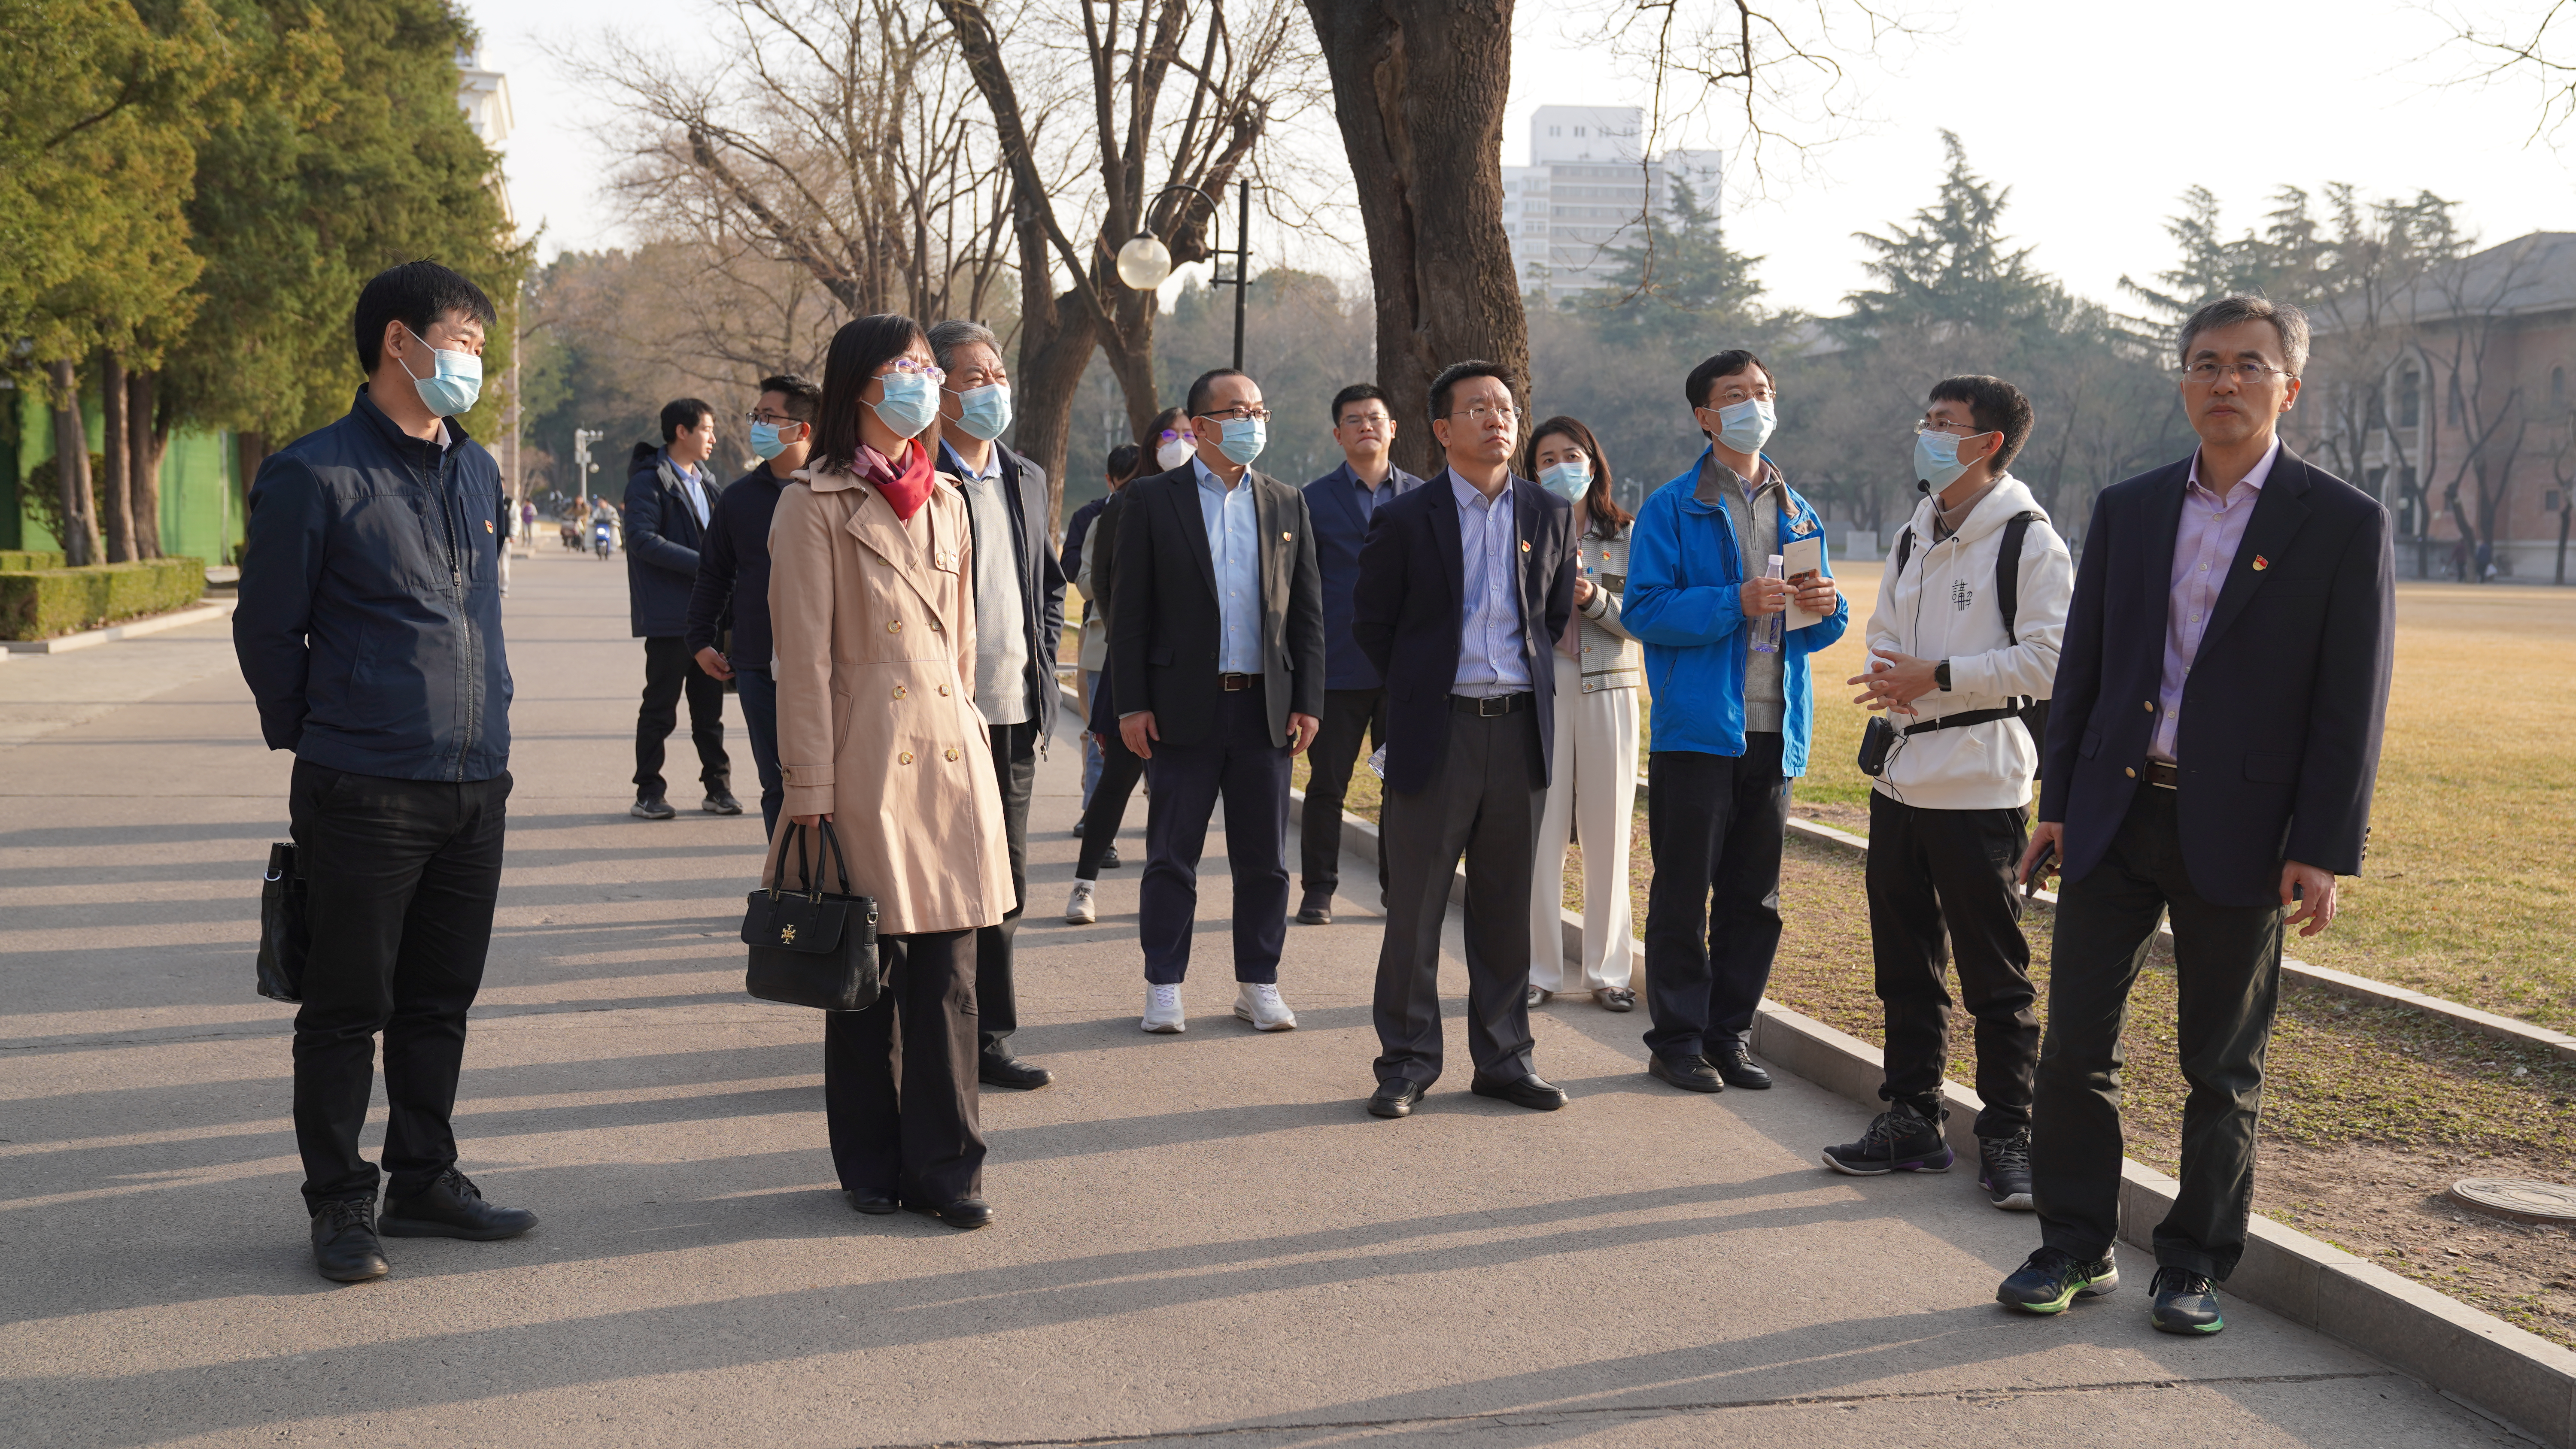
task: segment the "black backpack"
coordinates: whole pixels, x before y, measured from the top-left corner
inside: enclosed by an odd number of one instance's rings
[[[2010,517],[2004,528],[1996,565],[1996,589],[2009,643],[2017,644],[2018,565],[2029,527],[2045,517],[2036,510],[2025,510]],[[1957,727],[2007,717],[2019,719],[2029,733],[2040,757],[2039,770],[2044,771],[2050,700],[2017,696],[2018,704],[1999,710],[1969,712],[1909,728],[1908,733],[1927,728]],[[1897,542],[1894,569],[1888,582],[1901,575],[1910,558],[1915,537],[1909,522]]]

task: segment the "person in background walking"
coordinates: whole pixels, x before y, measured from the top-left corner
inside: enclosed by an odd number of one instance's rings
[[[791,374],[765,378],[747,421],[751,449],[763,461],[717,495],[690,600],[687,641],[696,665],[714,680],[734,682],[760,783],[764,838],[775,833],[783,796],[777,753],[775,680],[772,671],[772,635],[768,605],[770,527],[781,492],[809,455],[821,393],[816,384]],[[724,652],[718,649],[719,630],[731,629]]]
[[[389,1272],[379,1235],[512,1238],[536,1225],[533,1212],[492,1206],[459,1170],[451,1121],[470,1011],[484,971],[503,860],[511,691],[497,588],[497,526],[508,508],[494,460],[455,422],[479,397],[483,340],[496,312],[480,288],[453,270],[421,260],[380,272],[359,293],[352,320],[358,362],[366,376],[346,417],[267,456],[251,489],[234,644],[268,747],[295,753],[287,807],[308,892],[309,949],[293,1038],[293,1117],[317,1271],[335,1282],[369,1281]],[[379,1168],[361,1154],[377,1033],[383,1033],[387,1120],[382,1171],[391,1178],[382,1220],[375,1215]]]
[[[1052,734],[1062,695],[1055,672],[1066,581],[1046,534],[1052,514],[1047,477],[1037,465],[997,440],[1012,420],[1011,393],[995,334],[975,322],[948,319],[927,332],[938,366],[947,374],[943,387],[941,464],[963,491],[976,547],[977,571],[971,580],[978,618],[977,700],[991,730],[1015,895],[1012,907],[1001,921],[978,932],[976,948],[983,1084],[1030,1091],[1052,1082],[1051,1072],[1015,1058],[1007,1043],[1016,1028],[1015,935],[1025,906],[1027,821],[1037,759]]]
[[[1094,593],[1084,551],[1092,529],[1118,491],[1135,476],[1144,456],[1135,444],[1122,444],[1110,452],[1103,467],[1107,493],[1080,506],[1065,524],[1061,571],[1082,596],[1084,612],[1078,658],[1079,702],[1087,719],[1107,656],[1106,611],[1100,596]],[[1081,806],[1087,812],[1102,771],[1105,756],[1099,739],[1086,728],[1082,736],[1083,768]],[[1082,833],[1082,823],[1078,818],[1072,833],[1078,839]]]
[[[1883,1101],[1890,1103],[1857,1141],[1824,1148],[1826,1164],[1851,1176],[1948,1169],[1955,1157],[1942,1129],[1940,1087],[1949,1058],[1952,999],[1945,983],[1945,959],[1955,956],[1961,997],[1975,1024],[1980,1184],[1998,1209],[2031,1208],[2030,1106],[2039,1035],[2015,870],[2026,839],[2026,808],[2039,755],[2022,708],[2051,694],[2074,572],[2070,555],[2027,487],[2004,470],[2032,432],[2032,407],[2022,391],[1998,378],[1966,375],[1935,384],[1916,432],[1911,464],[1927,494],[1891,548],[1867,631],[1868,671],[1847,681],[1867,689],[1855,702],[1888,714],[1891,746],[1872,788],[1866,878],[1877,993],[1885,1008]]]
[[[1302,897],[1296,918],[1303,924],[1329,924],[1338,875],[1344,798],[1364,739],[1372,746],[1384,744],[1387,726],[1385,683],[1350,631],[1360,552],[1378,508],[1423,483],[1421,479],[1394,466],[1389,455],[1397,430],[1381,388],[1366,383],[1344,387],[1332,401],[1333,437],[1344,453],[1345,463],[1303,488],[1314,525],[1323,601],[1326,679],[1322,722],[1309,758],[1310,775],[1300,824]],[[1378,860],[1379,904],[1384,907],[1388,873],[1383,851]]]
[[[1064,918],[1075,925],[1097,922],[1096,883],[1100,869],[1120,866],[1115,840],[1131,796],[1145,772],[1145,761],[1128,749],[1119,730],[1113,672],[1114,652],[1104,652],[1104,669],[1092,687],[1086,735],[1098,748],[1104,765],[1075,832],[1083,840]],[[1117,546],[1131,479],[1108,498],[1091,531],[1082,564],[1080,586],[1101,620],[1105,633],[1114,628]],[[1156,418],[1155,429],[1185,420],[1177,407]],[[1144,468],[1139,445],[1123,445],[1110,456],[1114,459],[1134,448],[1140,453],[1137,468]]]
[[[2374,498],[2290,453],[2276,429],[2299,395],[2310,330],[2299,309],[2249,295],[2204,304],[2179,330],[2179,397],[2201,444],[2192,456],[2102,490],[2087,528],[2056,675],[2037,823],[2019,869],[2027,879],[2054,853],[2064,872],[2054,930],[2048,1019],[2034,1090],[2032,1167],[2043,1246],[1997,1289],[2000,1302],[2044,1314],[2111,1290],[2122,1184],[2121,1045],[2130,989],[2147,960],[2160,918],[2170,917],[2178,992],[2177,1053],[2190,1088],[2182,1116],[2180,1179],[2171,1210],[2154,1229],[2150,1324],[2168,1333],[2213,1334],[2224,1328],[2217,1292],[2245,1250],[2263,1077],[2286,927],[2314,936],[2335,918],[2337,876],[2357,874],[2363,860],[2394,656],[2393,544],[2387,510]]]
[[[1123,490],[1111,635],[1111,681],[1126,749],[1150,763],[1149,859],[1140,882],[1140,935],[1148,990],[1141,1029],[1162,1035],[1187,1029],[1181,990],[1195,928],[1197,872],[1211,815],[1222,797],[1233,895],[1234,1014],[1261,1031],[1291,1030],[1297,1023],[1276,984],[1287,914],[1288,876],[1284,856],[1291,761],[1314,737],[1323,691],[1321,600],[1311,523],[1302,493],[1249,467],[1264,448],[1269,412],[1253,379],[1235,369],[1215,369],[1193,382],[1186,407],[1198,449],[1184,465]]]
[[[1531,899],[1531,967],[1528,1005],[1542,1006],[1556,994],[1585,991],[1605,1010],[1628,1013],[1635,1005],[1629,863],[1639,744],[1636,690],[1642,678],[1640,648],[1619,621],[1633,517],[1615,501],[1613,474],[1591,429],[1575,418],[1559,416],[1535,428],[1523,456],[1523,474],[1573,505],[1578,566],[1574,615],[1550,652],[1555,676],[1553,756],[1537,842]],[[1579,838],[1583,848],[1585,904],[1579,961],[1569,964],[1562,942],[1561,883],[1569,842]]]
[[[1806,768],[1813,708],[1809,656],[1840,639],[1849,617],[1824,560],[1821,519],[1761,451],[1776,423],[1776,394],[1770,373],[1750,351],[1730,350],[1699,363],[1684,382],[1685,398],[1708,444],[1694,465],[1646,500],[1632,530],[1624,626],[1643,643],[1652,697],[1652,750],[1648,766],[1650,848],[1654,860],[1645,933],[1651,1076],[1687,1090],[1765,1089],[1771,1080],[1749,1053],[1748,1035],[1782,935],[1777,895],[1792,781]],[[1768,558],[1809,537],[1818,540],[1818,569],[1787,580],[1766,577]],[[1764,625],[1794,602],[1817,621],[1768,638]]]
[[[937,473],[921,436],[938,422],[941,374],[922,329],[909,317],[879,313],[844,324],[830,345],[809,467],[780,493],[771,536],[770,612],[775,642],[784,812],[808,833],[830,822],[846,855],[854,889],[876,898],[884,994],[867,1010],[825,1013],[825,1103],[834,1162],[853,1208],[877,1215],[908,1207],[963,1230],[985,1226],[994,1214],[982,1197],[975,932],[1000,922],[1016,900],[990,734],[973,700],[979,662],[974,549],[965,493]],[[783,829],[773,841],[764,880],[786,869]]]
[[[679,703],[685,694],[694,745],[701,762],[702,810],[717,815],[740,815],[742,807],[730,790],[730,763],[723,744],[722,682],[696,667],[687,640],[689,606],[714,497],[703,467],[715,447],[714,408],[695,398],[666,403],[659,416],[664,445],[637,444],[623,508],[632,633],[645,642],[646,675],[635,744],[637,798],[629,814],[654,821],[675,818],[662,773],[667,739],[676,727]]]
[[[1533,860],[1553,752],[1555,674],[1545,656],[1572,616],[1576,564],[1571,505],[1510,472],[1524,417],[1503,366],[1470,360],[1445,368],[1429,388],[1431,429],[1449,465],[1425,486],[1384,506],[1363,548],[1352,632],[1383,678],[1396,681],[1386,748],[1381,848],[1391,858],[1387,921],[1376,973],[1373,1020],[1381,1045],[1368,1113],[1389,1119],[1408,1117],[1443,1070],[1444,1049],[1437,979],[1451,882],[1463,856],[1467,877],[1464,913],[1472,1092],[1534,1110],[1561,1109],[1566,1095],[1535,1072],[1527,1002]]]

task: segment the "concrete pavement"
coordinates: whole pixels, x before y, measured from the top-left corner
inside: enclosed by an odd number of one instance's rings
[[[2379,1364],[2241,1304],[2218,1340],[2157,1336],[2144,1323],[2145,1262],[2118,1293],[2050,1322],[2007,1317],[1989,1295],[2035,1241],[2031,1219],[1987,1208],[1969,1175],[1866,1183],[1825,1173],[1815,1148],[1856,1135],[1867,1114],[1794,1078],[1769,1093],[1690,1097],[1642,1076],[1641,1018],[1560,1003],[1539,1014],[1539,1069],[1574,1095],[1568,1111],[1537,1115],[1466,1095],[1464,1057],[1412,1120],[1366,1118],[1377,917],[1347,898],[1332,928],[1291,928],[1282,982],[1302,1029],[1262,1036],[1230,1018],[1221,856],[1213,840],[1187,1035],[1145,1037],[1133,934],[1141,799],[1091,928],[1056,921],[1071,873],[1076,759],[1068,738],[1040,771],[1018,1046],[1060,1085],[984,1098],[996,1227],[962,1235],[915,1216],[857,1217],[833,1189],[820,1109],[818,1020],[742,997],[735,927],[758,851],[758,821],[684,814],[666,825],[625,816],[641,648],[626,637],[622,564],[548,552],[520,566],[508,614],[518,694],[509,874],[458,1107],[465,1167],[495,1200],[535,1208],[544,1225],[513,1243],[389,1240],[392,1279],[338,1288],[311,1274],[286,1099],[288,1008],[251,993],[259,864],[283,825],[287,759],[264,752],[221,625],[14,664],[0,680],[0,1442],[48,1445],[309,1443],[867,1446],[1210,1438],[1260,1447],[1374,1441],[1658,1445],[1726,1435],[1790,1444],[2490,1444],[2511,1436]]]

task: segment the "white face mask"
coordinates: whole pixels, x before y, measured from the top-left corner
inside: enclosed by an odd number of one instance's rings
[[[1176,438],[1163,443],[1157,448],[1156,459],[1163,470],[1168,471],[1181,467],[1195,454],[1195,448],[1187,438]]]

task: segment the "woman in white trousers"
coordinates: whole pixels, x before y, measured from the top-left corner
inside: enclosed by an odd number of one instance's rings
[[[1638,689],[1642,681],[1642,650],[1619,623],[1632,516],[1611,497],[1612,476],[1591,430],[1579,420],[1559,415],[1533,431],[1524,460],[1525,473],[1573,503],[1580,556],[1575,615],[1551,652],[1556,674],[1553,760],[1537,841],[1532,906],[1531,1007],[1542,1005],[1556,995],[1586,992],[1607,1011],[1633,1011],[1633,931],[1629,863],[1639,749]],[[1569,962],[1563,949],[1560,883],[1570,839],[1582,843],[1585,903],[1579,961]]]

